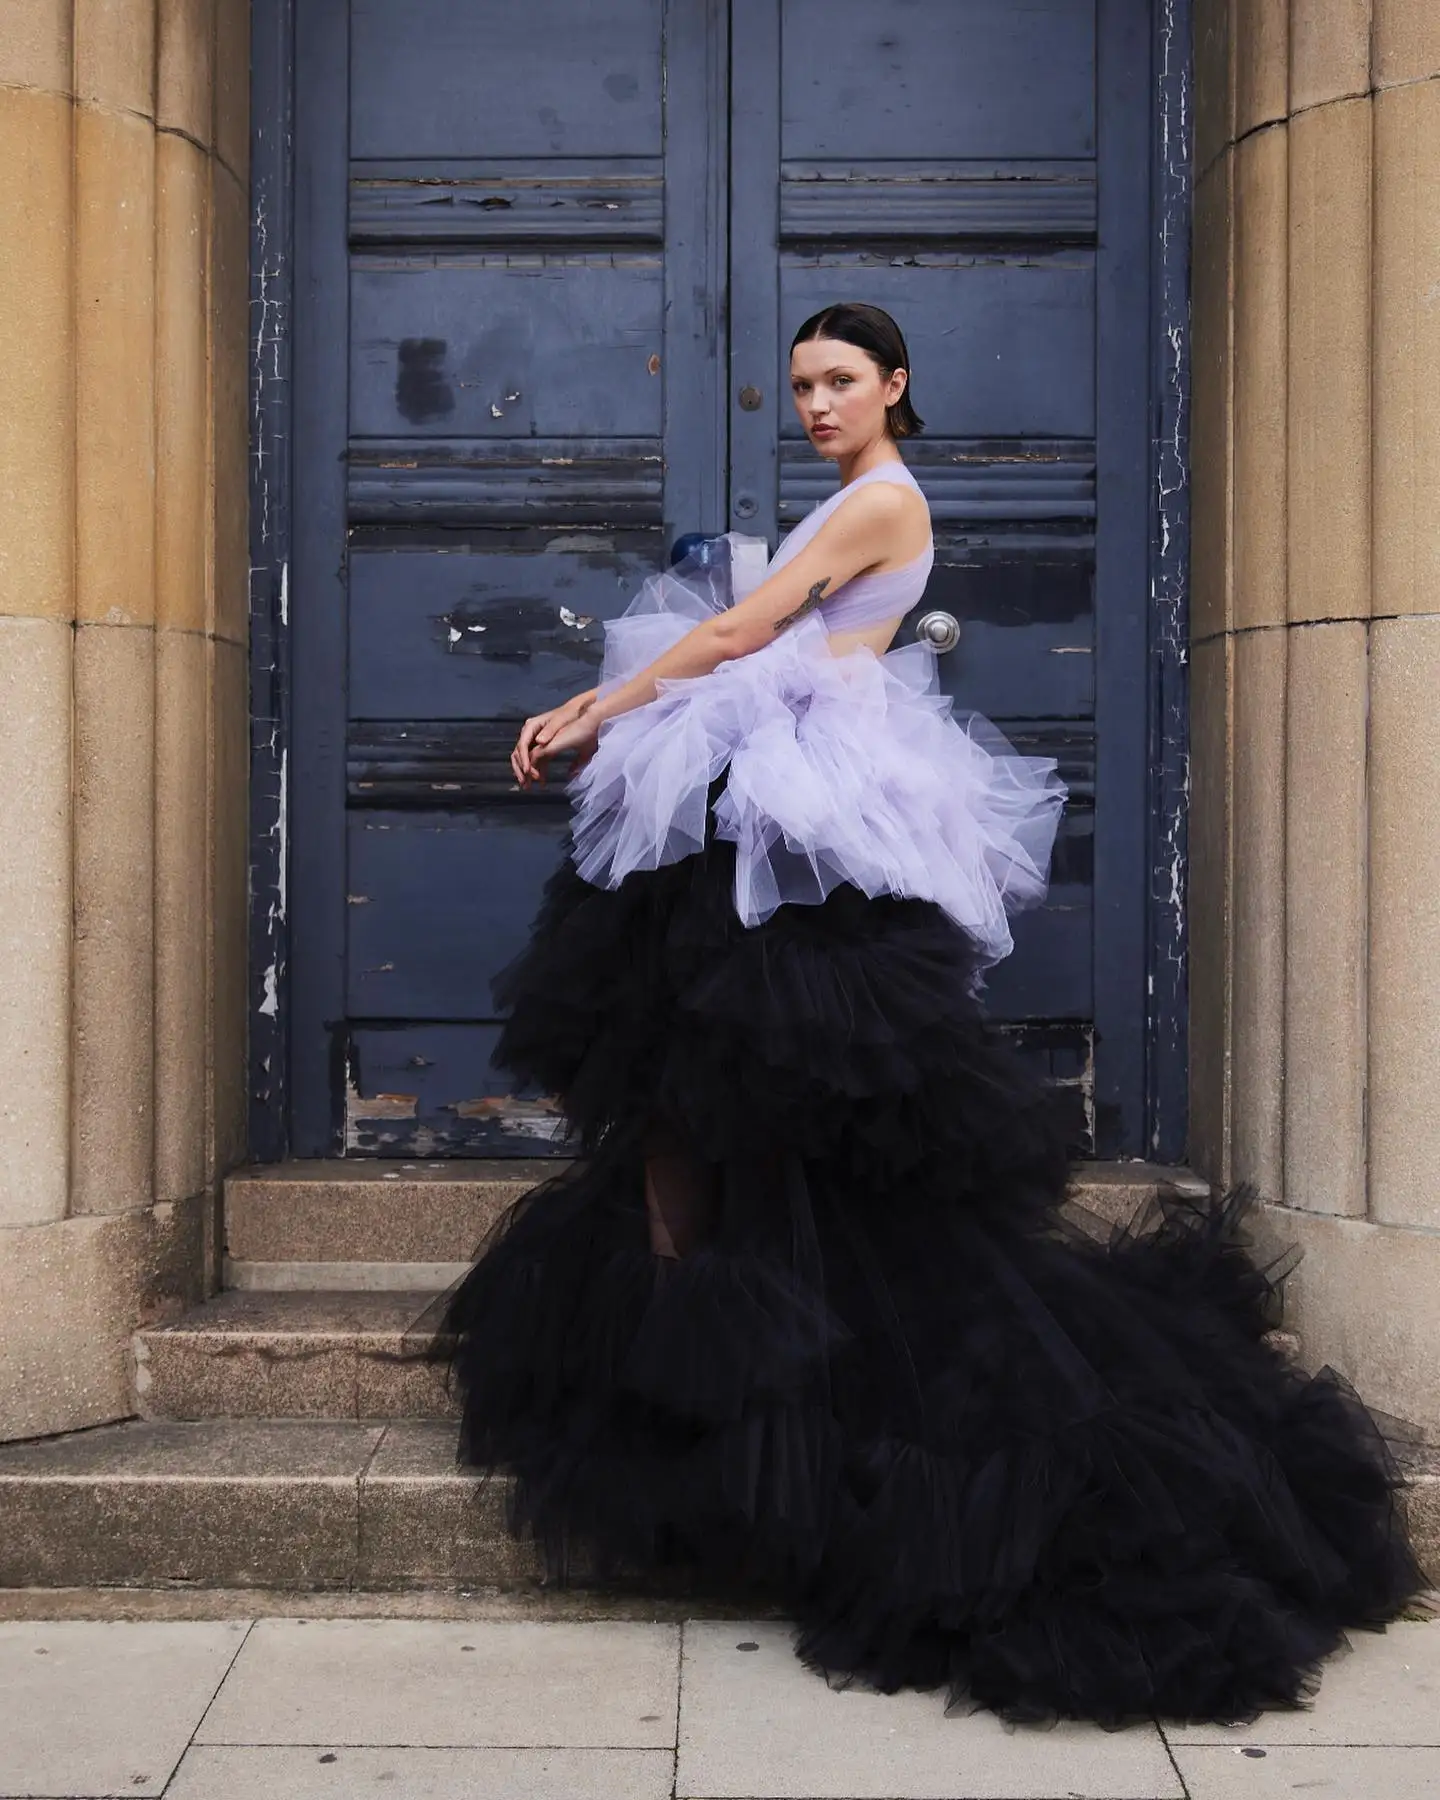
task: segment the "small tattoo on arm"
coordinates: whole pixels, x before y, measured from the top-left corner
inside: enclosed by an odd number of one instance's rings
[[[774,626],[774,631],[779,632],[817,608],[820,604],[825,590],[830,584],[830,577],[825,577],[815,583],[810,589],[805,600],[789,614],[777,620]]]

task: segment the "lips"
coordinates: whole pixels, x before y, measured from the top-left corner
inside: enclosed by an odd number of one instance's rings
[[[818,437],[827,437],[835,435],[839,428],[823,426],[817,426],[812,428],[812,435]]]

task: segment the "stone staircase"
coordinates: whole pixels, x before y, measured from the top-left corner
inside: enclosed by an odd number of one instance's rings
[[[176,1322],[144,1329],[134,1338],[137,1419],[58,1438],[0,1446],[0,1586],[346,1590],[528,1588],[539,1579],[535,1557],[503,1531],[504,1482],[481,1483],[454,1468],[454,1405],[442,1372],[417,1357],[432,1334],[436,1303],[505,1205],[554,1163],[298,1163],[239,1171],[226,1182],[226,1290]],[[1194,1177],[1141,1164],[1082,1165],[1071,1193],[1070,1214],[1083,1229],[1102,1234],[1137,1213],[1165,1179],[1194,1185]],[[1440,1454],[1414,1449],[1409,1509],[1429,1566],[1440,1572]]]

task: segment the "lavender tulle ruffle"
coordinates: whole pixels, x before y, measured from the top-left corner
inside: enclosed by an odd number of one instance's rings
[[[1007,914],[1040,902],[1065,792],[1052,759],[1024,757],[980,714],[957,720],[938,685],[933,648],[917,642],[878,656],[866,648],[833,655],[823,616],[812,613],[757,652],[723,663],[704,676],[663,681],[655,700],[605,723],[594,755],[570,782],[574,864],[587,883],[614,889],[630,872],[666,866],[704,847],[709,786],[724,770],[725,790],[715,804],[716,834],[736,846],[734,900],[745,925],[761,924],[784,902],[817,904],[842,882],[864,892],[935,901],[971,935],[984,966],[1000,961],[1012,947]],[[708,567],[688,565],[649,578],[624,614],[607,626],[601,692],[633,677],[698,623],[725,608],[764,573],[763,544],[732,533]]]

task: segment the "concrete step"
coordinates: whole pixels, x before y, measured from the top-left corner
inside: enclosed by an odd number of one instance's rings
[[[256,1290],[316,1289],[438,1291],[459,1276],[500,1212],[533,1184],[565,1166],[560,1161],[453,1160],[442,1162],[334,1160],[299,1161],[241,1168],[225,1182],[226,1287]]]
[[[225,1190],[226,1288],[266,1292],[323,1290],[437,1292],[459,1277],[500,1212],[531,1185],[565,1166],[560,1161],[455,1160],[440,1162],[315,1160],[245,1168],[228,1177]],[[1204,1193],[1205,1184],[1185,1170],[1131,1162],[1076,1164],[1071,1208],[1106,1227],[1133,1217],[1167,1181]]]
[[[420,1353],[434,1339],[438,1297],[415,1291],[226,1292],[170,1324],[140,1330],[134,1338],[138,1406],[146,1418],[444,1419],[456,1413],[443,1368],[425,1364]]]
[[[138,1410],[145,1419],[187,1421],[226,1418],[356,1420],[445,1420],[459,1417],[459,1398],[451,1389],[444,1367],[427,1364],[420,1353],[426,1344],[443,1342],[435,1329],[440,1297],[380,1292],[230,1292],[197,1308],[174,1324],[141,1330],[134,1337]],[[1294,1362],[1300,1355],[1296,1334],[1276,1329],[1268,1339]]]
[[[444,1422],[373,1423],[241,1420],[186,1422],[137,1421],[30,1443],[0,1446],[0,1588],[279,1589],[369,1591],[459,1587],[534,1592],[539,1572],[532,1550],[511,1540],[503,1527],[504,1481],[481,1482],[454,1469],[454,1427]],[[1417,1547],[1433,1578],[1440,1578],[1440,1450],[1400,1449],[1411,1484],[1403,1499]]]
[[[529,1549],[512,1541],[503,1529],[504,1482],[480,1483],[454,1469],[454,1426],[437,1422],[361,1423],[240,1419],[184,1423],[137,1421],[25,1444],[0,1445],[0,1587],[158,1587],[175,1584],[211,1587],[385,1588],[451,1584],[512,1586],[535,1581],[538,1568]]]
[[[220,1417],[362,1419],[449,1417],[455,1411],[441,1372],[418,1359],[433,1330],[437,1295],[461,1273],[498,1213],[529,1186],[557,1170],[556,1162],[302,1162],[242,1171],[226,1183],[226,1215],[232,1289],[175,1322],[135,1334],[138,1406],[145,1417],[195,1420]],[[1205,1191],[1187,1171],[1128,1163],[1077,1165],[1069,1211],[1084,1228],[1103,1235],[1141,1210],[1166,1181]]]
[[[1101,1227],[1106,1234],[1111,1228],[1130,1225],[1163,1188],[1192,1197],[1204,1197],[1210,1193],[1210,1184],[1187,1168],[1140,1161],[1076,1163],[1073,1167],[1067,1206],[1072,1217],[1089,1227]]]

